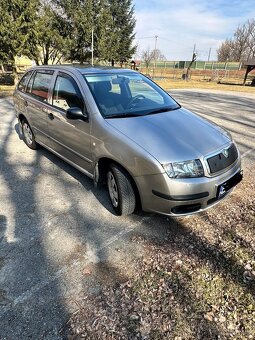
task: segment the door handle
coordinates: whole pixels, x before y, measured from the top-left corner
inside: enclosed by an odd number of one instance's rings
[[[28,104],[28,103],[25,99],[24,104],[27,108]]]
[[[54,115],[51,113],[49,113],[48,116],[49,119],[52,120],[54,119]]]

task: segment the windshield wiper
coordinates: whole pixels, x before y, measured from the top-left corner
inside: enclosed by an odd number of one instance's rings
[[[112,118],[123,118],[134,117],[141,116],[141,114],[137,113],[114,113],[116,114],[112,114],[106,115],[104,117],[105,119]]]
[[[181,108],[181,106],[177,106],[179,107],[173,107],[175,108],[169,107],[159,108],[148,112],[144,115],[148,115],[160,113],[171,111],[173,111]]]
[[[106,115],[104,117],[105,119],[112,118],[123,118],[143,116],[160,113],[164,112],[173,111],[178,109],[182,107],[180,106],[176,106],[178,107],[165,107],[156,109],[151,111],[143,112],[132,112],[128,113],[123,112],[121,113],[117,113]]]

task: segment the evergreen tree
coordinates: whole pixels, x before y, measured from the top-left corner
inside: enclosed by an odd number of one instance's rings
[[[112,59],[114,54],[116,56],[118,37],[116,33],[113,28],[114,26],[114,22],[113,17],[111,12],[111,8],[107,0],[103,0],[101,3],[101,9],[97,16],[94,17],[94,38],[95,36],[94,53],[98,60],[107,61]]]
[[[69,38],[71,42],[70,48],[65,57],[70,60],[82,62],[91,60],[91,51],[92,29],[94,33],[94,56],[99,60],[114,60],[120,62],[129,59],[134,53],[136,49],[132,44],[134,37],[135,20],[134,17],[134,7],[131,0],[123,0],[120,2],[116,0],[56,0],[55,3],[64,11],[64,15],[69,24]]]
[[[123,0],[120,2],[117,0],[109,0],[110,7],[111,13],[113,20],[112,33],[116,39],[114,42],[115,46],[111,46],[112,56],[113,65],[115,60],[121,63],[121,64],[132,57],[136,50],[136,46],[132,46],[133,41],[135,36],[134,30],[135,28],[134,7],[132,4],[132,0]]]
[[[123,0],[120,2],[117,0],[0,0],[0,62],[5,63],[14,63],[15,57],[23,55],[35,60],[37,64],[45,64],[58,62],[62,56],[67,60],[82,62],[91,60],[91,41],[92,29],[94,33],[94,56],[99,60],[113,60],[117,62],[123,62],[131,57],[134,53],[136,48],[132,45],[134,37],[135,20],[134,17],[134,7],[131,0]]]
[[[65,19],[68,25],[68,35],[70,43],[69,48],[66,52],[65,56],[67,60],[83,62],[90,60],[91,56],[91,43],[92,31],[94,24],[94,20],[96,13],[100,12],[100,1],[96,0],[57,0],[56,5],[60,7],[64,14]]]
[[[67,21],[59,14],[57,9],[50,4],[44,3],[40,9],[38,13],[38,19],[36,24],[37,38],[37,49],[34,50],[33,57],[37,64],[42,64],[46,65],[50,63],[54,64],[59,62],[64,55],[66,54],[70,47],[70,41],[68,38],[68,31],[69,29]]]
[[[25,55],[30,57],[33,50],[36,49],[37,41],[37,33],[35,27],[35,19],[39,4],[39,0],[0,0],[0,62],[14,64],[15,58],[16,56]]]

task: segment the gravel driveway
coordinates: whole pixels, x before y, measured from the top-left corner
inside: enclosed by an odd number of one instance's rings
[[[59,331],[72,312],[79,308],[79,300],[82,295],[98,292],[105,282],[126,277],[136,261],[143,253],[143,245],[131,241],[138,234],[149,235],[157,239],[163,237],[165,228],[177,228],[176,219],[149,214],[141,213],[127,217],[116,217],[113,213],[105,188],[95,189],[92,181],[43,148],[35,152],[29,149],[20,139],[11,98],[0,99],[0,288],[0,339],[42,339],[60,339]],[[255,159],[255,96],[242,94],[196,90],[176,90],[172,92],[174,98],[185,107],[225,127],[231,132],[239,147],[244,158],[244,170],[248,171]],[[90,276],[90,266],[97,264],[97,278]]]

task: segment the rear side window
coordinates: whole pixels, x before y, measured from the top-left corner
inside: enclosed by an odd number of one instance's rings
[[[38,99],[38,100],[43,101],[47,101],[49,89],[53,74],[53,71],[48,71],[44,70],[46,71],[37,71],[34,77],[33,82],[31,85],[30,82],[28,87],[31,88],[30,93]]]
[[[53,96],[53,100],[52,102],[53,106],[57,107],[65,111],[69,108],[72,107],[77,107],[81,109],[83,112],[84,106],[82,96],[77,84],[74,79],[70,76],[66,74],[62,73],[59,73],[61,74],[57,77],[56,82],[54,88]]]
[[[34,79],[36,73],[34,73],[30,79],[26,88],[26,93],[31,93],[32,89],[32,87]]]
[[[30,71],[28,71],[22,78],[19,83],[17,87],[18,90],[22,92],[25,92],[27,84],[33,72],[32,70]]]

